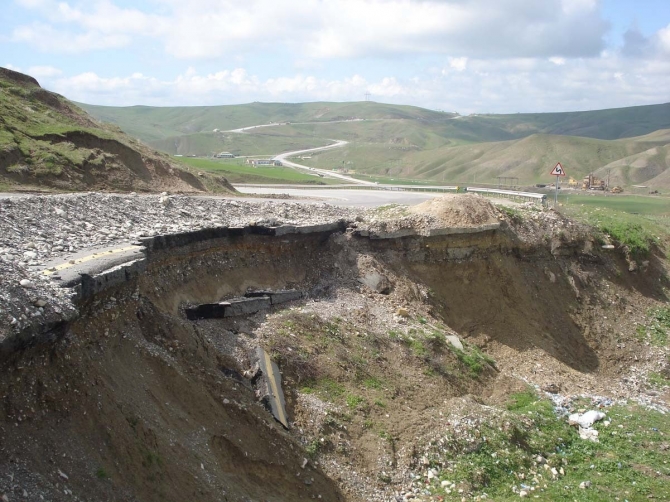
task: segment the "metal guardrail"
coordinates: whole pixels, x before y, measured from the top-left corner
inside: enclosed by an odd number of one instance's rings
[[[478,193],[484,195],[491,195],[505,198],[516,199],[522,199],[528,201],[539,202],[545,205],[546,203],[547,195],[543,194],[528,192],[523,192],[506,190],[468,187],[465,190],[470,193]]]
[[[463,192],[473,193],[511,199],[518,199],[528,201],[539,202],[544,205],[546,204],[547,195],[538,193],[505,190],[474,187],[444,186],[424,186],[402,185],[367,185],[349,184],[327,185],[290,185],[286,184],[282,185],[268,184],[237,184],[237,186],[251,188],[268,188],[334,190],[340,189],[357,190],[376,190],[399,191],[426,192],[448,192],[452,193]]]
[[[269,184],[233,184],[236,186],[251,188],[271,188],[294,189],[321,189],[325,190],[332,189],[382,190],[393,191],[439,192],[456,192],[459,187],[455,186],[423,186],[401,185],[371,185],[349,184],[325,185],[306,185],[308,184],[295,185],[281,184],[283,185]]]

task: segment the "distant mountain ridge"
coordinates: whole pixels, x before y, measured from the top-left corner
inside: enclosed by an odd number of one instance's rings
[[[146,106],[116,107],[101,106],[78,103],[80,107],[99,120],[115,124],[130,134],[149,142],[176,136],[232,129],[270,123],[289,122],[327,122],[351,118],[368,119],[398,119],[413,120],[434,126],[441,125],[446,128],[444,136],[472,141],[496,141],[519,138],[538,133],[578,136],[600,139],[617,139],[644,135],[660,129],[670,129],[670,103],[601,110],[553,113],[532,113],[495,115],[481,114],[462,116],[405,105],[393,105],[371,102],[332,103],[327,102],[308,103],[254,103],[239,105],[204,106],[188,107],[150,107]]]

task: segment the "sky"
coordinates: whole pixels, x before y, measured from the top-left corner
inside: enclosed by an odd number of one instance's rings
[[[364,101],[367,93],[372,101],[418,106],[463,114],[576,111],[670,102],[670,0],[101,0],[0,0],[0,65],[35,76],[42,86],[76,101],[113,106],[147,105],[158,106],[238,104],[252,102]]]

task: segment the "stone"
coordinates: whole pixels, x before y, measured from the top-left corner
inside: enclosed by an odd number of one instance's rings
[[[396,311],[396,315],[403,317],[409,317],[409,312],[406,308],[402,307],[399,307]]]
[[[35,287],[35,283],[32,281],[28,279],[23,279],[20,281],[20,285],[25,288],[30,289],[31,289]]]
[[[26,259],[33,260],[37,258],[37,253],[33,251],[27,251],[23,253],[24,258]]]
[[[387,277],[375,271],[372,271],[359,278],[358,281],[366,286],[370,289],[378,293],[383,294],[390,294],[392,287],[390,282]]]
[[[445,337],[448,343],[449,343],[454,347],[459,350],[464,350],[464,347],[459,337],[455,335],[446,335]]]
[[[542,390],[549,393],[553,394],[559,394],[561,389],[560,386],[554,383],[550,383],[542,387]]]
[[[522,491],[519,491],[519,495],[522,499],[523,498],[528,496],[528,492],[524,490],[520,490]]]
[[[586,489],[590,487],[591,486],[591,482],[589,481],[583,481],[585,482],[581,482],[579,486],[580,489]]]

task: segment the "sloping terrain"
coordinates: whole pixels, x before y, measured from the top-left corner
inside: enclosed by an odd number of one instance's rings
[[[150,143],[156,140],[202,132],[210,132],[214,129],[227,130],[264,124],[284,122],[308,122],[317,121],[324,122],[357,118],[378,119],[407,119],[433,121],[439,121],[456,116],[453,114],[433,111],[415,107],[368,102],[335,103],[329,102],[301,103],[255,103],[239,105],[176,107],[151,107],[145,106],[117,107],[101,106],[79,103],[77,104],[98,119],[118,125],[125,131]]]
[[[385,207],[356,214],[322,206],[308,213],[325,218],[303,225],[295,219],[303,208],[292,203],[256,205],[234,201],[200,201],[206,213],[218,208],[231,226],[143,238],[147,250],[141,266],[130,265],[122,280],[108,283],[92,278],[101,289],[71,299],[69,316],[47,327],[39,320],[65,307],[49,294],[48,278],[37,288],[2,289],[10,298],[23,294],[23,305],[43,300],[43,314],[9,333],[0,345],[0,472],[0,494],[14,499],[163,501],[316,500],[346,501],[519,499],[533,490],[541,500],[611,499],[612,492],[627,493],[629,501],[670,495],[666,422],[659,412],[627,414],[618,400],[636,399],[645,410],[667,410],[667,389],[654,390],[652,379],[669,372],[666,321],[657,328],[648,312],[667,312],[667,277],[661,249],[640,257],[599,247],[603,237],[555,212],[534,208],[498,210],[480,196],[452,196],[415,208]],[[235,298],[248,292],[283,289],[302,291],[302,300],[232,317],[188,320],[185,307]],[[280,367],[290,428],[283,428],[263,405],[254,353],[261,346]],[[601,443],[586,440],[559,414],[595,404],[617,421],[600,426]],[[73,199],[33,198],[1,206],[5,217],[47,207],[73,211]],[[172,198],[174,220],[192,202],[185,198]],[[536,406],[532,384],[553,398]],[[524,400],[513,413],[504,407],[512,394]],[[641,452],[641,457],[617,455],[616,444]],[[93,195],[73,197],[103,205],[105,198]],[[163,216],[143,214],[146,229]],[[245,216],[254,222],[239,227]]]
[[[536,133],[579,136],[603,139],[616,139],[644,135],[659,129],[670,128],[670,103],[617,109],[560,113],[462,116],[415,107],[371,102],[345,103],[316,102],[312,103],[257,103],[204,107],[149,107],[145,106],[117,107],[99,106],[80,103],[81,107],[98,119],[115,124],[134,136],[148,142],[193,133],[210,132],[214,129],[225,130],[270,123],[291,122],[325,122],[350,119],[401,119],[414,121],[441,129],[441,135],[445,138],[466,139],[479,142],[521,138]]]
[[[459,184],[472,183],[496,183],[496,176],[511,176],[519,178],[521,184],[547,183],[552,180],[547,174],[559,160],[570,176],[581,181],[582,177],[593,172],[605,178],[609,168],[615,177],[610,179],[612,185],[628,186],[632,184],[649,183],[659,188],[668,188],[667,184],[656,178],[668,169],[665,153],[670,142],[665,129],[645,136],[616,140],[603,140],[570,136],[535,134],[522,139],[497,142],[474,143],[426,149],[402,137],[395,141],[362,144],[353,142],[342,149],[317,153],[306,164],[314,167],[341,166],[343,162],[358,173],[451,182]]]
[[[642,161],[631,157],[650,149],[668,145],[667,131],[670,127],[670,104],[666,104],[594,111],[563,113],[459,116],[412,107],[365,102],[355,103],[254,104],[213,107],[135,107],[119,108],[82,105],[99,119],[114,123],[159,149],[173,154],[209,156],[218,151],[229,151],[237,155],[273,154],[327,144],[333,138],[350,142],[346,148],[323,152],[305,163],[313,167],[329,169],[343,168],[367,175],[442,181],[450,183],[496,183],[496,176],[517,177],[522,185],[548,181],[547,172],[560,160],[571,176],[578,178],[600,169],[632,165],[636,172],[628,173],[629,169],[616,169],[616,183],[623,186],[649,182],[665,189],[666,166],[659,156],[649,160],[650,169],[637,169]],[[249,130],[242,134],[225,131],[245,126],[276,124]],[[642,154],[645,159],[656,154]]]
[[[222,179],[195,175],[188,167],[177,164],[167,156],[149,148],[113,127],[101,125],[63,97],[41,88],[34,78],[0,67],[0,184],[5,188],[16,186],[43,187],[67,190],[186,191],[190,192],[211,190],[232,192],[233,188]]]

